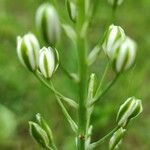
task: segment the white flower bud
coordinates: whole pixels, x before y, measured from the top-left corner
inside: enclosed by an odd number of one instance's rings
[[[129,98],[125,101],[126,102],[122,104],[119,110],[117,115],[117,119],[116,119],[119,126],[126,126],[130,120],[138,116],[143,110],[141,100],[135,98],[135,97],[131,97]]]
[[[116,2],[116,5],[121,5],[124,0],[108,0],[109,4],[114,5],[115,5]]]
[[[41,115],[41,114],[38,113],[36,116],[36,119],[38,123],[42,128],[44,131],[45,129],[45,133],[46,132],[50,142],[54,141],[53,140],[53,137],[52,132],[50,128],[45,120]]]
[[[19,37],[17,39],[17,53],[20,60],[22,64],[26,67],[31,71],[35,71],[37,69],[38,63],[38,52],[40,49],[40,48],[37,38],[31,33],[29,33],[25,35],[24,34],[23,38]]]
[[[47,48],[45,47],[41,49],[39,53],[39,69],[43,76],[48,79],[51,78],[51,77],[56,70],[58,66],[59,60],[59,58],[57,50],[50,47]]]
[[[76,10],[77,12],[76,8],[76,4],[73,2],[69,0],[67,0],[67,8],[70,19],[74,22],[76,22],[76,17],[77,13]]]
[[[118,72],[118,73],[122,71],[130,69],[133,65],[135,61],[136,54],[136,50],[137,48],[136,44],[133,40],[128,37],[126,37],[126,39],[119,45],[121,46],[114,48],[116,49],[116,53],[113,55],[117,55],[113,58],[114,60],[113,61],[116,72]]]
[[[35,139],[38,144],[39,144],[44,148],[48,148],[50,143],[49,144],[49,139],[46,132],[36,123],[30,121],[29,123],[30,133],[34,139]]]
[[[109,58],[112,58],[114,54],[116,49],[114,48],[117,47],[119,43],[120,43],[124,40],[126,36],[124,31],[120,26],[110,25],[109,28],[106,33],[104,37],[104,38],[103,42],[102,47],[105,53],[107,54]]]
[[[124,31],[120,26],[110,25],[109,28],[106,33],[104,39],[102,46],[102,47],[104,51],[108,56],[110,58],[112,58],[116,50],[115,47],[116,47],[124,40],[126,36],[125,37],[125,33]]]
[[[113,135],[110,140],[109,145],[109,150],[114,150],[118,149],[118,148],[122,141],[122,139],[124,135],[126,130],[121,127],[121,128],[118,129]]]
[[[51,5],[47,3],[43,4],[38,8],[38,9],[36,13],[36,24],[39,31],[45,41],[52,46],[54,46],[59,39],[60,37],[60,23],[57,12],[56,12],[55,8]]]

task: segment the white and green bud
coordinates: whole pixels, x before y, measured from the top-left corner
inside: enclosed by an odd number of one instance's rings
[[[39,70],[45,78],[50,79],[51,77],[58,67],[59,63],[59,56],[57,50],[50,47],[47,48],[45,47],[41,49],[39,53]]]
[[[75,2],[68,0],[67,1],[67,8],[70,19],[74,22],[76,22],[77,10]]]
[[[35,71],[37,69],[38,65],[38,51],[40,50],[40,46],[38,41],[36,37],[31,33],[29,33],[27,34],[22,37],[19,36],[17,39],[17,52],[19,59],[23,65],[31,71]]]
[[[120,128],[114,133],[109,142],[109,150],[115,150],[119,148],[117,147],[119,147],[121,143],[126,130],[127,129],[123,129],[122,127]]]
[[[116,46],[117,48],[122,42],[125,38],[126,36],[124,31],[120,26],[110,25],[104,36],[104,38],[103,42],[102,47],[104,51],[108,56],[110,58],[112,58],[113,57],[116,50]]]
[[[49,146],[49,139],[46,132],[36,123],[30,121],[29,124],[29,130],[31,135],[36,141],[36,142],[44,148],[48,148]]]
[[[137,46],[135,42],[131,39],[128,37],[126,37],[124,41],[120,44],[120,46],[114,48],[115,50],[116,48],[115,53],[113,57],[113,62],[114,68],[116,71],[118,73],[122,71],[124,71],[130,69],[133,65],[135,61],[136,56],[136,52]]]
[[[54,6],[51,5],[47,3],[43,4],[38,8],[38,9],[36,13],[36,22],[37,28],[40,33],[45,41],[52,46],[54,46],[56,44],[60,37],[60,23],[59,18],[57,12],[54,7]]]
[[[124,0],[108,0],[109,4],[113,6],[116,5],[118,6],[122,4]]]
[[[123,127],[127,125],[131,119],[135,118],[136,117],[143,111],[142,104],[141,100],[139,99],[134,98],[136,97],[131,97],[127,99],[121,106],[118,112],[116,122],[117,120],[118,126],[122,126]]]
[[[130,69],[133,65],[135,60],[136,54],[136,49],[137,47],[135,42],[131,39],[125,35],[124,31],[121,27],[117,26],[111,25],[106,33],[102,46],[104,51],[108,57],[111,61],[116,72],[119,73],[122,71],[124,71]]]
[[[46,132],[50,142],[54,141],[53,140],[53,137],[52,132],[50,128],[45,120],[41,115],[42,114],[37,113],[39,114],[36,114],[36,118],[37,122],[40,126],[40,128],[41,126],[44,131],[45,129],[45,133]]]

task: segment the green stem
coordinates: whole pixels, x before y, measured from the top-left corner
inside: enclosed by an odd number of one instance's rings
[[[52,143],[51,143],[54,150],[58,150],[53,140]]]
[[[117,74],[113,80],[109,83],[103,91],[94,97],[94,98],[89,105],[89,106],[93,105],[99,101],[108,91],[114,84],[117,80],[120,74]]]
[[[79,148],[77,149],[81,150],[85,150],[85,141],[86,125],[86,107],[85,102],[86,104],[87,82],[87,71],[86,56],[86,52],[85,43],[84,39],[83,39],[79,37],[77,42],[78,46],[78,50],[79,66],[79,79],[80,77],[79,86],[79,103],[78,101],[79,105],[78,113],[79,121],[79,128],[78,132],[79,136]]]
[[[98,146],[100,146],[103,142],[104,144],[105,140],[109,138],[113,133],[117,131],[119,127],[118,126],[116,127],[110,132],[102,138],[99,140],[91,144],[90,143],[89,150],[92,150]]]
[[[73,120],[67,111],[60,99],[60,97],[56,96],[57,101],[61,108],[64,114],[64,115],[68,121],[72,129],[75,133],[76,135],[78,127],[77,126],[75,122]]]
[[[86,128],[86,120],[87,122],[86,115],[87,111],[86,109],[86,105],[87,87],[87,57],[86,40],[86,31],[83,28],[84,24],[86,20],[84,19],[86,18],[85,13],[85,0],[77,0],[77,13],[78,11],[77,18],[76,26],[77,38],[77,42],[76,40],[78,54],[79,78],[79,97],[78,104],[79,102],[78,117],[78,145],[77,149],[80,150],[85,150],[85,146]],[[81,33],[83,33],[83,29],[84,30],[84,34]]]
[[[109,67],[109,63],[108,63],[105,68],[103,75],[100,82],[96,92],[96,95],[100,95],[97,93],[100,93],[103,83],[107,73]]]
[[[53,148],[49,147],[45,148],[48,150],[55,150]]]

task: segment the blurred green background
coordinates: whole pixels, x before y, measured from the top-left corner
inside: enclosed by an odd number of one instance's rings
[[[32,139],[29,135],[28,128],[28,120],[34,120],[34,117],[37,112],[41,113],[48,121],[53,130],[57,144],[61,150],[73,150],[75,140],[69,126],[56,102],[54,95],[36,80],[33,75],[26,70],[20,63],[16,55],[16,38],[18,35],[22,35],[30,31],[36,34],[35,25],[35,14],[37,7],[45,0],[0,0],[0,150],[29,150],[40,149],[36,143]],[[121,76],[117,83],[105,96],[103,101],[96,106],[92,119],[94,127],[93,136],[93,140],[96,140],[104,135],[115,126],[115,116],[120,105],[130,96],[135,96],[143,100],[144,111],[139,117],[130,123],[128,131],[121,148],[123,150],[149,150],[150,148],[150,97],[150,58],[150,50],[149,52],[150,44],[150,0],[140,0],[136,1],[132,0],[125,0],[123,4],[118,8],[117,15],[116,24],[121,26],[125,29],[126,33],[137,41],[138,45],[138,53],[135,67],[133,69]],[[89,49],[93,47],[96,44],[98,39],[103,35],[105,27],[111,22],[111,8],[107,2],[107,0],[97,0],[99,3],[99,8],[89,32]],[[76,58],[71,41],[62,33],[61,41],[58,47],[63,64],[71,71],[76,71]],[[53,79],[56,87],[64,94],[73,98],[77,98],[76,93],[77,89],[76,85],[65,76],[59,68]],[[97,79],[101,78],[105,65],[106,59],[102,53],[101,54],[94,66],[90,71],[97,73]],[[70,23],[64,3],[64,0],[58,0],[60,3],[60,9],[67,22]],[[102,149],[108,149],[108,144],[106,143],[97,150]],[[111,79],[113,72],[109,71],[108,79]]]

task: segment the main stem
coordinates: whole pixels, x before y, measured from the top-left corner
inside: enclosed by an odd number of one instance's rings
[[[78,44],[77,46],[78,50],[79,66],[79,75],[80,79],[79,86],[79,100],[78,104],[79,102],[78,116],[79,120],[78,125],[79,127],[78,132],[79,138],[78,136],[79,140],[79,146],[78,150],[84,150],[85,148],[85,141],[86,125],[86,107],[85,103],[86,99],[87,81],[87,65],[85,59],[86,50],[85,47],[85,43],[84,39],[79,38],[77,42]]]
[[[83,0],[77,0],[77,8],[78,13],[77,18],[77,29],[76,27],[77,34],[77,46],[78,56],[79,74],[79,97],[78,104],[79,102],[78,117],[78,145],[77,150],[85,150],[85,146],[86,128],[86,120],[87,122],[86,115],[86,107],[85,102],[86,104],[87,88],[87,64],[86,60],[87,58],[86,41],[86,37],[81,34],[82,32],[82,28],[85,21],[85,1]]]

